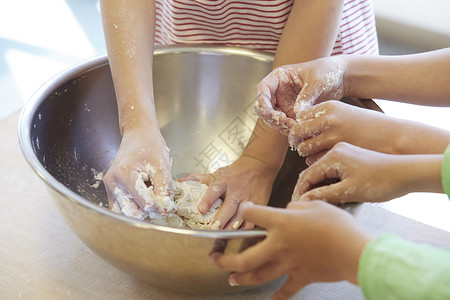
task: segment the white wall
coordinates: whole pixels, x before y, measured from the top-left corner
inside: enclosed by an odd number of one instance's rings
[[[372,0],[376,14],[378,31],[380,39],[389,39],[424,51],[446,47],[450,47],[450,1],[446,0]]]

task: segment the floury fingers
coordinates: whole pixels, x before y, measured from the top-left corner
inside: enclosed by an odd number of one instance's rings
[[[173,213],[177,211],[177,206],[171,197],[165,191],[161,191],[158,193],[154,189],[153,185],[147,184],[150,180],[150,178],[153,178],[157,171],[148,163],[145,166],[145,170],[139,173],[135,185],[135,189],[139,194],[145,201],[144,210],[148,212],[153,212],[157,211],[163,214],[168,214]]]
[[[208,212],[203,214],[199,211],[198,204],[205,194],[208,186],[200,182],[194,181],[177,182],[173,181],[174,191],[174,201],[167,196],[171,201],[171,211],[161,210],[157,209],[156,203],[160,203],[161,199],[148,198],[155,194],[149,192],[151,187],[145,186],[145,193],[141,194],[148,203],[153,203],[153,206],[148,206],[146,210],[139,207],[130,195],[117,186],[114,191],[115,201],[112,210],[117,213],[121,213],[126,216],[143,220],[148,217],[148,221],[153,224],[183,228],[184,227],[196,229],[203,229],[218,230],[220,226],[220,221],[213,221],[218,210],[223,203],[222,199],[216,200]],[[139,188],[141,183],[145,184],[146,176],[139,176],[137,180]]]
[[[289,100],[285,101],[280,100],[280,98],[295,98],[301,88],[293,88],[293,85],[289,83],[289,76],[284,68],[276,68],[257,85],[256,90],[257,96],[254,108],[256,113],[268,126],[277,130],[286,135],[289,133],[289,129],[295,124],[295,116],[292,109],[292,106],[289,102]]]
[[[115,200],[111,210],[116,213],[121,213],[126,216],[139,219],[145,219],[148,215],[148,213],[141,209],[133,199],[131,195],[126,193],[124,190],[117,186],[116,186],[114,190],[114,194]]]

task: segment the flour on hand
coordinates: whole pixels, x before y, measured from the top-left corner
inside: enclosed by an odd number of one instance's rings
[[[142,184],[148,179],[141,173],[136,182],[136,188],[141,196],[145,197],[146,205],[142,210],[132,199],[131,195],[128,194],[119,187],[115,188],[114,193],[116,200],[112,208],[112,211],[123,214],[130,217],[148,221],[153,224],[183,228],[206,229],[218,230],[220,225],[218,221],[213,223],[213,219],[223,202],[222,199],[218,199],[207,213],[203,214],[198,210],[198,204],[205,194],[209,186],[196,181],[173,182],[174,190],[173,200],[168,196],[156,198],[152,187],[143,186]],[[165,209],[156,209],[157,205]]]

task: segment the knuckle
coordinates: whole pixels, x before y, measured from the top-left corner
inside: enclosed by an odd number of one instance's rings
[[[346,153],[348,148],[349,148],[349,144],[345,142],[341,141],[338,141],[335,145],[334,147],[337,154],[341,154],[341,155]]]
[[[120,165],[116,166],[116,173],[120,173],[122,174],[129,173],[129,169],[128,165],[124,164],[118,164]]]
[[[211,183],[209,187],[210,190],[215,194],[223,193],[224,189],[224,188],[222,183],[218,181],[214,181],[216,182]]]
[[[339,118],[335,118],[337,117],[333,114],[326,114],[321,121],[322,123],[322,127],[326,130],[337,127],[339,124]]]
[[[238,207],[241,201],[240,199],[234,196],[235,197],[230,197],[229,201],[229,205],[230,204],[235,207]]]
[[[327,103],[327,107],[333,112],[336,112],[338,110],[342,103],[340,101],[334,100],[330,100],[325,103]]]

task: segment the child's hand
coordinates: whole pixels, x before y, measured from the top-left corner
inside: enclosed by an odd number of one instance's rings
[[[104,177],[104,181],[108,197],[108,203],[111,210],[116,202],[119,207],[121,212],[126,215],[143,219],[152,211],[158,211],[162,213],[173,212],[176,207],[173,203],[173,191],[171,175],[171,168],[168,150],[164,140],[159,131],[153,131],[147,128],[142,127],[134,129],[125,131],[117,154],[111,166]],[[145,172],[148,176],[141,177]],[[150,184],[153,188],[147,188]],[[140,188],[136,186],[140,184]]]
[[[316,105],[301,112],[297,115],[297,122],[291,129],[289,136],[289,142],[292,147],[296,148],[301,156],[311,156],[329,150],[338,142],[345,142],[359,146],[363,148],[386,153],[396,153],[400,150],[397,144],[406,136],[402,135],[405,125],[401,123],[402,121],[389,117],[382,113],[357,107],[337,101],[328,101]]]
[[[246,202],[251,202],[264,205],[268,203],[271,193],[272,186],[276,173],[271,170],[259,160],[249,157],[242,156],[230,165],[217,170],[212,174],[200,174],[192,173],[179,180],[181,181],[194,180],[199,181],[209,186],[207,191],[204,197],[199,204],[199,209],[202,213],[206,213],[217,199],[222,198],[223,202],[222,206],[217,213],[214,219],[213,224],[218,221],[220,225],[220,229],[252,229],[254,224],[245,220],[242,216],[241,209],[241,205]]]
[[[304,171],[300,175],[292,197],[292,201],[322,199],[331,203],[358,202],[377,202],[386,201],[406,194],[410,192],[438,192],[442,190],[440,179],[440,168],[442,160],[442,155],[395,155],[379,153],[361,148],[345,143],[338,143],[330,151]]]
[[[342,98],[344,89],[342,62],[337,58],[327,58],[301,64],[290,65],[279,67],[274,70],[258,84],[256,89],[257,95],[255,106],[255,110],[259,117],[265,121],[270,126],[287,135],[294,124],[296,119],[301,111],[317,103],[327,100],[338,100]]]
[[[448,131],[417,122],[393,118],[379,112],[354,106],[337,101],[325,101],[301,112],[297,116],[297,123],[290,129],[289,140],[291,146],[298,149],[300,156],[311,156],[306,160],[309,165],[339,142],[346,142],[366,149],[389,154],[436,154],[443,153],[450,141],[450,135]]]
[[[357,284],[357,273],[359,258],[370,238],[363,230],[359,229],[357,223],[351,215],[340,209],[321,201],[314,201],[310,202],[292,202],[288,204],[287,209],[283,209],[247,204],[241,211],[246,220],[263,227],[268,231],[266,239],[238,254],[225,255],[217,252],[211,255],[212,261],[220,267],[231,272],[229,279],[230,285],[253,285],[269,281],[287,274],[288,278],[280,290],[273,295],[271,299],[286,299],[292,296],[303,287],[310,283],[317,282],[329,282],[347,280]]]

